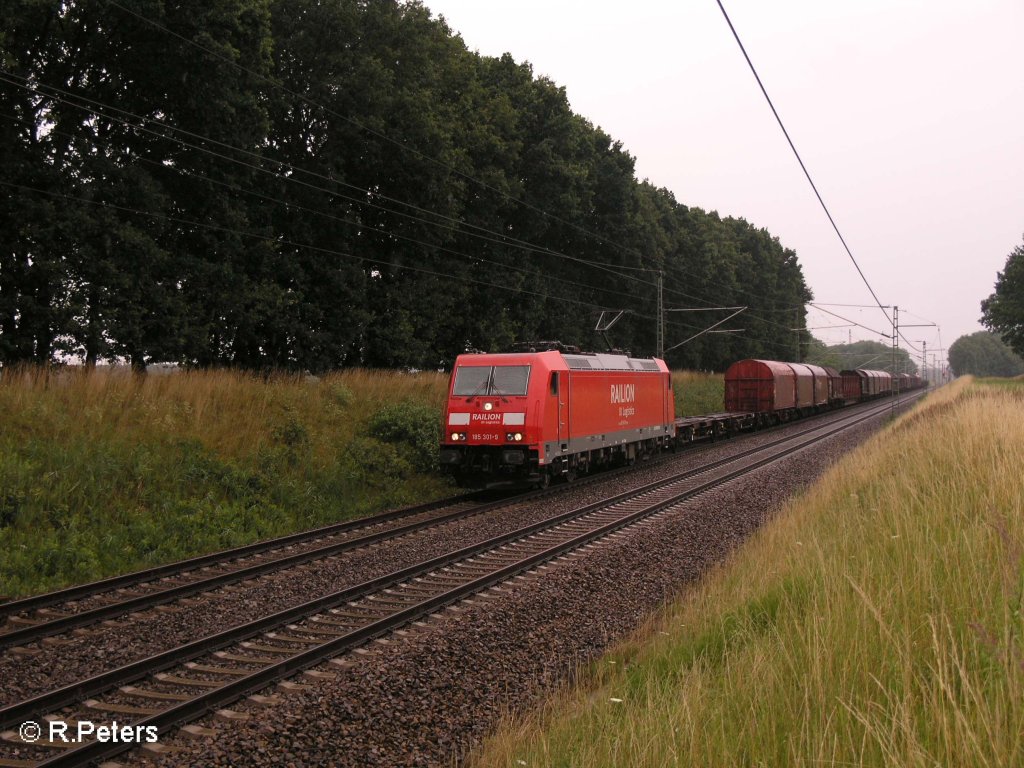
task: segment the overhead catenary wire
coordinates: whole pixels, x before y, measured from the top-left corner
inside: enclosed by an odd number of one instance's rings
[[[477,279],[461,275],[453,275],[406,264],[402,264],[374,257],[368,257],[306,243],[300,243],[269,235],[192,220],[167,214],[141,210],[115,204],[37,188],[0,179],[0,186],[32,192],[46,196],[129,213],[195,227],[201,229],[236,235],[277,245],[285,245],[371,264],[375,266],[386,266],[479,285],[585,306],[600,310],[600,306],[574,299],[556,296]]]
[[[863,324],[828,310],[823,309],[813,302],[811,305],[820,311],[825,313],[852,325],[881,336],[886,336],[889,335]]]
[[[622,274],[612,267],[543,247],[406,202],[393,197],[310,170],[293,166],[245,149],[206,136],[182,129],[155,118],[146,117],[55,86],[29,81],[0,68],[0,80],[23,88],[44,97],[100,116],[131,128],[252,169],[285,181],[303,186],[360,205],[380,210],[402,218],[455,231],[461,227],[472,231],[462,230],[462,234],[490,242],[516,248],[537,254],[554,256],[583,264],[628,280],[650,285],[648,281]],[[194,139],[204,141],[262,162],[272,163],[279,167],[273,170],[152,129],[149,124],[160,126]],[[355,198],[332,189],[295,178],[294,173],[299,173],[362,193],[367,197]],[[436,217],[441,221],[432,221],[423,217],[390,208],[372,199],[395,203]],[[71,100],[76,99],[126,117],[117,117]]]
[[[824,200],[818,190],[818,188],[799,153],[796,145],[790,135],[790,131],[787,131],[778,112],[775,108],[775,105],[768,94],[768,90],[765,86],[750,56],[743,45],[743,41],[739,39],[739,35],[732,23],[732,21],[721,0],[715,0],[725,19],[730,31],[745,59],[754,75],[754,79],[758,81],[758,86],[763,94],[771,109],[779,128],[781,128],[784,136],[798,162],[814,192],[814,197],[816,197],[829,222],[834,229],[847,254],[850,258],[860,277],[874,301],[888,320],[889,315],[886,311],[882,302],[874,291],[867,279],[867,277],[864,273],[846,242],[846,238],[844,238],[838,224],[826,205]],[[895,333],[896,328],[895,324],[892,324]]]
[[[614,265],[576,257],[546,248],[542,248],[521,240],[429,210],[384,194],[376,190],[371,190],[304,169],[281,163],[254,152],[170,125],[158,119],[140,116],[119,108],[110,106],[91,98],[49,85],[42,86],[55,93],[60,93],[130,117],[135,123],[98,112],[93,109],[40,90],[38,82],[30,84],[26,79],[24,83],[13,83],[29,89],[42,96],[102,115],[130,127],[230,161],[239,163],[264,173],[269,173],[278,178],[311,187],[356,204],[369,206],[408,219],[435,226],[445,225],[410,214],[397,211],[365,198],[355,198],[295,179],[292,174],[301,173],[327,181],[332,184],[346,187],[377,199],[404,206],[428,215],[435,216],[452,224],[447,228],[453,231],[458,227],[473,229],[478,232],[462,232],[488,241],[519,248],[530,252],[560,257],[611,273],[623,279],[633,280],[646,285],[653,285],[649,282],[620,273],[620,269],[653,273],[660,270],[626,265]],[[279,167],[276,172],[214,151],[150,129],[146,123],[155,124],[190,137],[212,143],[223,148],[244,154],[263,162],[268,161],[276,163]],[[217,58],[227,61],[216,52],[183,37],[165,27],[113,2],[114,5]],[[669,286],[668,292],[689,300],[713,306],[715,302]],[[642,254],[615,244],[601,236],[572,224],[574,228],[624,251],[633,253],[642,258]],[[300,97],[308,104],[345,119],[360,127],[365,128],[358,122],[340,115],[305,97]],[[406,149],[411,149],[406,145],[371,129],[366,129],[372,134]],[[507,198],[546,215],[551,214],[495,189]],[[729,289],[736,293],[754,296],[758,295],[737,286],[733,286]],[[756,317],[771,325],[784,326],[762,317],[755,312],[751,312],[751,317]],[[686,274],[693,274],[679,265],[674,265],[677,270]],[[446,164],[436,161],[445,167],[460,173]],[[243,67],[242,69],[254,75],[260,76]],[[484,237],[485,232],[494,237]],[[418,156],[427,157],[417,151]],[[570,225],[558,217],[553,217]],[[241,66],[229,61],[234,66]]]
[[[510,292],[536,296],[550,300],[584,306],[596,311],[607,309],[609,305],[594,304],[551,293],[544,293],[502,284],[397,263],[375,257],[366,257],[304,243],[275,239],[276,244],[317,251],[326,255],[332,254],[357,260],[375,266],[384,266],[431,275],[454,281],[481,285]],[[356,222],[352,222],[326,213],[307,209],[294,203],[240,188],[185,169],[142,158],[143,162],[150,162],[166,171],[170,170],[272,202],[323,216],[359,227],[361,232],[409,241],[484,263],[498,263],[477,256],[463,253]],[[36,193],[153,218],[161,219],[181,224],[267,240],[272,239],[259,234],[226,227],[217,226],[151,211],[147,211],[21,185],[0,181],[3,185]],[[589,285],[559,278],[545,278],[582,289],[610,292],[621,298],[621,290]],[[670,322],[671,327],[689,330],[699,330],[700,326],[679,322]],[[537,275],[529,270],[512,267],[513,271],[528,275]],[[1,114],[15,122],[26,123],[24,118]],[[630,312],[644,319],[654,320],[653,316]],[[54,130],[54,134],[60,135],[62,131]]]
[[[165,172],[170,171],[261,200],[281,205],[291,210],[298,211],[356,228],[359,232],[368,234],[381,238],[390,238],[407,242],[435,250],[440,253],[445,253],[465,258],[474,262],[499,266],[505,270],[532,276],[536,276],[538,272],[509,264],[502,264],[475,254],[469,254],[447,247],[388,230],[382,230],[368,223],[356,221],[324,211],[315,210],[291,201],[284,200],[198,173],[177,165],[167,165],[149,158],[141,157],[138,161],[155,167]],[[591,285],[555,276],[545,276],[546,280],[561,283],[577,288],[601,292],[621,298],[622,290],[609,286]],[[0,113],[0,117],[4,117],[16,122],[25,123],[25,119],[4,113]],[[51,134],[71,137],[73,135],[54,129]],[[145,214],[146,212],[137,210],[135,212]]]
[[[282,245],[366,263],[375,266],[384,266],[428,275],[457,282],[480,285],[501,290],[509,293],[535,296],[548,300],[582,306],[595,311],[607,310],[608,307],[568,297],[521,288],[460,275],[456,275],[406,264],[402,264],[374,257],[369,257],[307,243],[284,240],[279,237],[222,226],[157,212],[140,210],[125,206],[37,188],[0,179],[0,185],[10,188],[97,207],[115,210],[207,230],[235,235],[280,246]],[[694,330],[700,327],[684,323],[672,323],[676,327]],[[634,313],[647,320],[654,320],[652,316]]]
[[[457,175],[543,216],[563,224],[620,250],[644,258],[642,253],[613,242],[609,239],[514,196],[447,163],[429,155],[404,142],[400,141],[366,125],[348,115],[344,115],[286,87],[276,79],[255,71],[210,48],[182,35],[152,19],[113,0],[110,0],[110,5],[200,50],[224,63],[281,91],[309,106],[319,109],[411,154]],[[592,266],[600,263],[586,261]],[[618,265],[605,264],[618,269]]]
[[[478,231],[461,233],[494,244],[520,249],[537,254],[554,256],[583,264],[644,285],[653,285],[648,281],[619,273],[617,269],[542,247],[450,217],[423,209],[418,209],[448,221],[448,225],[411,214],[401,212],[364,198],[355,198],[325,187],[295,178],[291,173],[300,172],[321,180],[351,188],[373,197],[398,203],[414,209],[418,206],[305,169],[300,169],[203,135],[181,129],[159,120],[138,115],[85,96],[37,82],[33,83],[0,69],[0,82],[7,82],[54,101],[65,104],[119,123],[125,126],[251,169],[283,181],[299,185],[359,205],[374,208],[396,216],[456,232],[461,224]],[[266,161],[281,166],[276,171],[152,129],[148,124],[158,125],[196,140],[205,141],[261,161]],[[688,299],[710,303],[705,300],[680,291],[670,290],[674,294]],[[124,115],[120,118],[100,111],[97,107]],[[678,327],[693,329],[698,327],[687,324],[670,323]],[[94,106],[77,103],[71,99],[78,99]],[[426,244],[434,248],[445,250],[437,244]],[[362,225],[368,230],[380,231],[368,225]],[[592,290],[596,286],[577,284]],[[5,79],[2,75],[7,75],[16,79]],[[404,237],[390,232],[389,236]],[[486,233],[494,235],[487,238]]]

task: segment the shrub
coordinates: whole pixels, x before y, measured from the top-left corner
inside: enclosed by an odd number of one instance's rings
[[[434,471],[437,466],[437,452],[440,441],[440,414],[435,408],[420,402],[408,400],[383,407],[372,418],[369,427],[370,434],[383,441],[406,447],[407,456],[411,464],[421,471],[428,472]]]

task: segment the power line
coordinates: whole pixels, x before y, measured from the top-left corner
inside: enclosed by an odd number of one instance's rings
[[[206,223],[152,211],[145,211],[129,207],[41,189],[0,179],[0,185],[50,197],[83,203],[92,206],[120,211],[212,231],[236,235],[277,245],[307,250],[325,255],[331,255],[366,263],[372,266],[385,266],[429,275],[453,281],[500,289],[512,293],[536,296],[544,299],[583,306],[595,311],[607,310],[608,307],[549,293],[544,293],[459,275],[451,274],[367,256],[361,256],[351,253],[248,231]],[[699,330],[699,326],[682,323],[671,323],[674,327]],[[632,312],[636,316],[649,320],[654,320],[653,316]]]
[[[816,186],[766,89],[721,1],[716,1],[745,59],[773,113],[790,147],[806,177],[820,204],[859,275],[874,299],[878,307],[888,319],[888,315],[860,267],[845,240]]]
[[[845,307],[848,308],[864,308],[873,309],[878,306],[874,304],[859,304],[837,303],[814,301],[813,304],[817,306]]]
[[[73,93],[57,87],[39,83],[32,83],[0,68],[0,82],[6,82],[47,98],[105,118],[131,128],[251,169],[284,181],[306,187],[358,205],[374,208],[396,216],[456,232],[462,226],[464,235],[537,254],[553,256],[575,262],[645,285],[653,285],[648,281],[618,272],[617,268],[584,259],[543,247],[449,216],[425,209],[410,203],[312,171],[290,165],[242,148],[199,134],[178,128],[158,119],[141,116],[82,95]],[[149,123],[237,152],[261,162],[273,163],[279,168],[275,171],[160,132],[148,127]],[[367,197],[355,198],[331,189],[294,178],[293,173],[300,173],[363,193]],[[372,201],[370,197],[398,204],[443,220],[434,221],[408,213],[404,213]],[[91,107],[47,92],[43,88],[95,105]],[[139,124],[99,111],[94,106],[134,119]]]
[[[374,257],[359,256],[355,254],[305,243],[285,240],[275,236],[261,234],[218,225],[205,223],[161,213],[141,210],[106,202],[97,201],[77,196],[40,189],[26,185],[9,182],[0,179],[0,185],[12,188],[85,204],[139,215],[206,230],[241,236],[270,243],[279,246],[283,245],[367,263],[373,266],[384,266],[426,274],[459,282],[472,283],[516,293],[532,295],[547,299],[585,306],[595,310],[601,310],[600,306],[577,300],[486,281],[459,275],[454,275],[405,264],[401,264]]]
[[[246,166],[263,173],[271,174],[284,181],[302,184],[359,205],[371,207],[432,226],[442,226],[441,222],[433,221],[389,208],[366,199],[353,198],[295,179],[294,174],[301,173],[324,179],[334,184],[348,187],[374,199],[394,203],[449,222],[456,226],[447,228],[455,232],[455,227],[471,229],[492,235],[494,239],[471,232],[463,232],[468,236],[478,237],[487,241],[502,245],[521,248],[532,253],[551,255],[572,260],[592,268],[602,269],[622,279],[632,279],[647,286],[651,283],[622,274],[617,270],[652,271],[647,268],[624,265],[615,265],[587,260],[560,253],[547,248],[541,248],[501,233],[497,233],[467,222],[447,216],[383,194],[375,190],[370,190],[317,174],[307,170],[278,162],[241,148],[232,146],[198,134],[194,134],[153,118],[138,116],[78,94],[74,94],[51,86],[45,87],[83,101],[90,102],[111,111],[117,111],[136,120],[140,124],[133,124],[91,109],[93,113],[120,122],[134,130],[142,130],[164,139]],[[309,104],[345,120],[358,127],[420,157],[444,167],[461,176],[471,180],[500,194],[507,199],[574,228],[626,252],[632,253],[643,259],[643,254],[616,244],[599,235],[560,218],[491,186],[440,161],[429,157],[409,146],[371,129],[352,119],[337,113],[307,98],[293,92],[270,79],[249,70],[213,51],[188,39],[157,23],[114,2],[116,7],[217,58],[266,81]],[[170,130],[257,158],[262,162],[267,161],[275,162],[278,166],[277,172],[214,151],[150,129],[148,124],[155,124]],[[398,238],[458,255],[467,256],[458,252],[376,227],[366,226],[365,229],[377,235]],[[81,109],[87,108],[66,99],[62,99],[50,93],[45,93],[34,86],[28,86],[23,83],[14,83],[45,97]],[[670,287],[670,292],[703,303],[712,302]],[[741,294],[756,295],[735,285],[731,290]],[[693,274],[689,270],[676,266],[679,272]],[[672,323],[672,325],[683,327],[695,327],[684,324]],[[783,326],[763,318],[767,324]],[[236,189],[247,194],[259,194],[254,192]],[[607,290],[589,286],[585,286],[593,290]],[[208,183],[217,183],[211,179],[207,178]],[[560,280],[572,285],[572,281]]]
[[[884,333],[871,328],[856,321],[850,319],[828,310],[823,309],[816,304],[812,303],[811,306],[813,306],[820,311],[825,313],[858,327],[880,336],[889,336],[891,339],[891,334]]]
[[[405,143],[392,138],[384,133],[369,127],[350,116],[344,115],[286,87],[277,80],[250,69],[227,57],[131,9],[127,8],[114,0],[109,0],[111,5],[205,53],[289,95],[307,105],[319,109],[403,150],[411,153],[417,157],[447,170],[528,209],[566,225],[588,236],[643,259],[643,254],[615,243],[600,235],[561,218],[510,194],[417,149]],[[594,265],[598,262],[584,262]]]

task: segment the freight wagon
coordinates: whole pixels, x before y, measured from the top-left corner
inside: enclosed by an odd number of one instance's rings
[[[739,361],[730,366],[725,372],[725,406],[727,411],[734,412],[750,411],[757,413],[761,424],[779,423],[831,407],[835,398],[836,376],[823,367],[806,364],[749,359]]]
[[[873,399],[893,393],[892,375],[885,371],[862,369],[854,369],[841,371],[844,395],[846,403],[858,402]]]

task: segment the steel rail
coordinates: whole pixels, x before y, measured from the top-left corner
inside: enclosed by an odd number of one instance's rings
[[[567,489],[567,485],[533,490],[390,529],[241,567],[116,601],[90,609],[38,622],[8,631],[0,627],[0,650],[30,642],[133,612],[172,602],[185,597],[370,545],[514,504],[520,504]],[[473,493],[396,510],[372,517],[345,522],[137,572],[0,605],[0,618],[22,613],[84,596],[92,596],[127,586],[145,584],[169,576],[184,576],[211,565],[224,565],[243,557],[268,553],[291,546],[378,525],[471,501],[489,494],[485,491]],[[610,479],[631,468],[624,467],[582,479],[572,485],[578,487]]]
[[[212,590],[230,584],[328,557],[493,510],[509,504],[511,500],[503,499],[377,532],[247,566],[119,601],[0,634],[0,649],[32,641],[135,611],[151,608],[191,595]]]
[[[461,503],[470,502],[487,495],[489,491],[476,491],[468,493],[389,511],[372,516],[346,521],[191,558],[36,595],[0,602],[0,620],[6,619],[56,605],[173,577],[178,577],[211,566],[222,565],[245,558],[265,554],[307,542],[389,522]],[[504,498],[509,502],[529,501],[537,497],[562,490],[564,485],[531,491]],[[5,632],[0,626],[0,648],[34,639],[28,634],[17,635],[13,632]],[[576,486],[618,476],[626,467],[576,480]],[[688,451],[717,442],[717,435],[687,443],[683,449]],[[809,418],[831,415],[830,411]],[[125,611],[136,610],[140,605],[134,605]],[[151,603],[156,606],[168,600],[162,600]]]
[[[478,490],[468,493],[389,511],[375,515],[342,522],[195,557],[99,580],[0,603],[0,621],[43,608],[172,577],[183,576],[206,567],[221,565],[244,558],[268,553],[307,542],[389,522],[461,503],[471,502],[503,491],[499,490]],[[568,486],[557,485],[504,496],[500,501],[504,503],[521,503],[564,490]],[[623,467],[578,479],[572,484],[577,487],[615,477],[631,468]],[[12,634],[0,628],[0,648],[13,644],[9,639]]]

